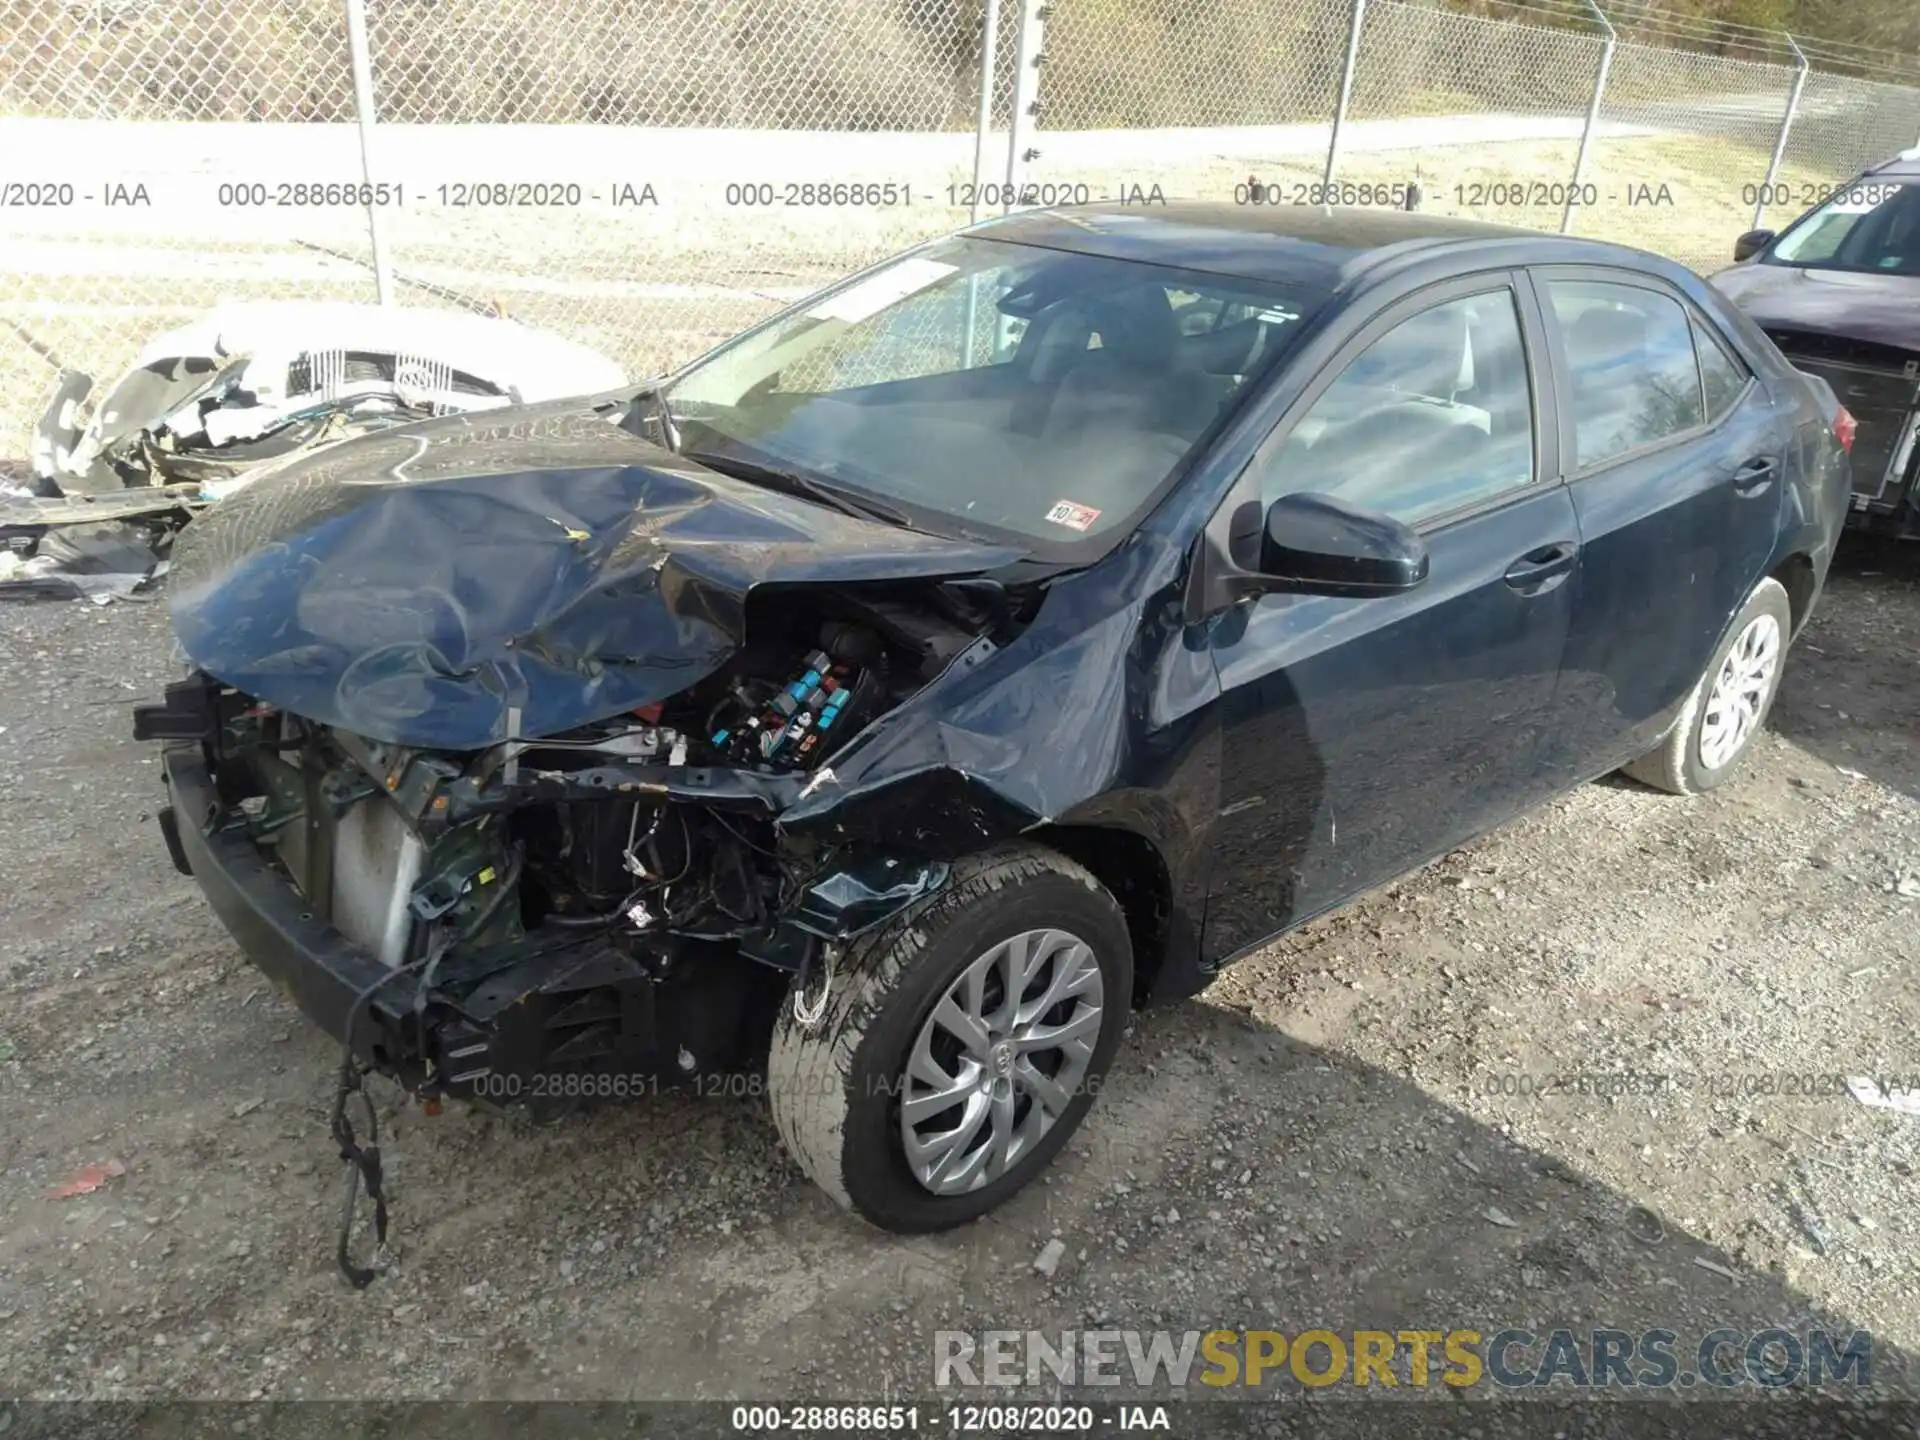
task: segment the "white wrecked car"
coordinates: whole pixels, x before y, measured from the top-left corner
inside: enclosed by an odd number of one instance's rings
[[[46,493],[99,494],[133,486],[200,484],[215,496],[245,470],[365,431],[439,415],[606,391],[627,383],[619,364],[582,344],[508,319],[450,310],[404,308],[342,302],[276,301],[225,304],[192,325],[155,337],[83,421],[83,406],[94,382],[80,372],[66,371],[33,439],[33,469]]]

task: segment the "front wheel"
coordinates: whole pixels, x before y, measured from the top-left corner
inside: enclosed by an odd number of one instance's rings
[[[1792,622],[1790,603],[1785,589],[1770,577],[1759,584],[1740,612],[1688,698],[1671,732],[1658,748],[1622,769],[1631,777],[1674,794],[1691,794],[1715,788],[1729,778],[1765,722],[1778,690]]]
[[[1060,854],[1037,845],[1016,843],[963,861],[938,896],[851,944],[822,975],[824,999],[811,987],[782,1009],[768,1061],[771,1109],[784,1142],[808,1176],[842,1204],[887,1231],[926,1232],[963,1223],[1002,1203],[1044,1169],[1090,1109],[1126,1022],[1132,991],[1132,949],[1121,909],[1088,871]]]

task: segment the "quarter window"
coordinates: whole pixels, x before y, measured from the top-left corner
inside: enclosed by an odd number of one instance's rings
[[[1712,336],[1696,316],[1693,323],[1694,344],[1703,383],[1706,415],[1709,422],[1717,421],[1733,404],[1747,384],[1747,372]]]
[[[1576,462],[1581,469],[1703,424],[1702,382],[1687,315],[1678,301],[1641,287],[1599,282],[1550,280],[1547,287],[1567,347],[1576,431]]]
[[[1359,354],[1301,418],[1263,476],[1263,501],[1302,491],[1334,496],[1411,524],[1529,484],[1534,477],[1533,407],[1518,316],[1511,290],[1501,289],[1440,304],[1403,321]]]

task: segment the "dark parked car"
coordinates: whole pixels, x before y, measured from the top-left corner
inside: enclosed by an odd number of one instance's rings
[[[1735,241],[1735,265],[1714,275],[1711,282],[1753,318],[1797,368],[1826,380],[1859,425],[1852,452],[1853,490],[1851,523],[1862,529],[1920,539],[1920,301],[1920,151],[1909,152],[1853,178],[1778,234],[1770,230],[1749,231]]]
[[[137,717],[137,734],[166,741],[167,842],[244,947],[353,1057],[425,1095],[568,1102],[732,1074],[767,1046],[772,1114],[798,1163],[843,1205],[901,1232],[951,1226],[1008,1198],[1056,1154],[1093,1101],[1134,1004],[1194,992],[1232,958],[1576,784],[1619,767],[1675,793],[1722,783],[1765,720],[1788,644],[1816,602],[1847,504],[1843,413],[1723,298],[1680,266],[1627,249],[1414,214],[1193,206],[1022,213],[925,246],[808,299],[649,390],[428,421],[349,441],[265,475],[185,530],[173,560],[173,619],[195,674]]]

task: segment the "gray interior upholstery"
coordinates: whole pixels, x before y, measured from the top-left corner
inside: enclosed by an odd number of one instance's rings
[[[1103,299],[1089,310],[1089,325],[1100,344],[1081,353],[1061,380],[1042,433],[1051,441],[1073,441],[1100,427],[1125,425],[1167,434],[1199,433],[1217,405],[1216,388],[1205,373],[1178,364],[1182,338],[1163,287],[1140,286]]]

